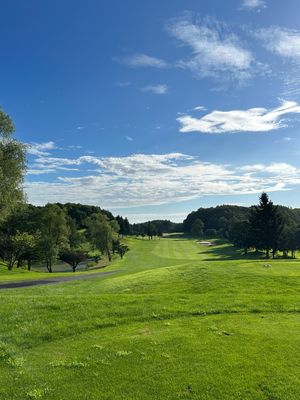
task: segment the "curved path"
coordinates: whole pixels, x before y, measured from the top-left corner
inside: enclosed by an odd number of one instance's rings
[[[0,289],[18,288],[34,286],[40,285],[55,284],[63,282],[90,278],[109,275],[114,274],[120,271],[121,270],[113,270],[115,271],[110,271],[94,273],[78,275],[68,276],[57,277],[42,279],[30,280],[10,282],[0,284]]]

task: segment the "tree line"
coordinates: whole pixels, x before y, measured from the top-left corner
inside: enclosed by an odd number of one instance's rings
[[[261,251],[265,252],[266,258],[275,257],[281,252],[283,257],[295,257],[296,251],[300,250],[300,210],[273,204],[269,197],[266,193],[262,193],[259,199],[259,204],[254,206],[248,207],[233,206],[225,205],[207,209],[202,208],[188,215],[183,224],[185,232],[194,236],[207,236],[222,237],[227,239],[233,243],[237,248],[243,249],[246,254],[251,248],[257,252]]]
[[[97,260],[101,254],[111,262],[112,254],[118,253],[122,258],[129,248],[122,243],[119,237],[120,226],[111,213],[96,206],[88,206],[70,203],[64,204],[48,204],[42,208],[26,204],[23,188],[24,175],[26,171],[26,146],[18,141],[13,137],[14,125],[10,117],[0,108],[0,259],[7,263],[8,269],[26,264],[29,271],[33,263],[44,263],[48,271],[52,272],[55,261],[59,259],[69,264],[74,272],[81,262],[89,258],[92,253]]]
[[[80,263],[93,257],[97,262],[101,255],[111,261],[113,254],[119,254],[122,258],[129,248],[119,239],[119,226],[117,221],[105,211],[92,209],[97,212],[90,213],[90,206],[79,205],[80,212],[87,217],[79,221],[72,218],[70,210],[76,210],[76,204],[66,204],[68,205],[54,204],[48,204],[42,208],[24,204],[15,208],[0,224],[0,258],[7,263],[9,269],[26,265],[29,271],[33,263],[43,263],[49,272],[53,272],[53,265],[58,259],[69,264],[74,272]]]
[[[122,235],[127,235],[147,237],[152,240],[155,236],[162,237],[164,233],[173,233],[182,231],[182,223],[175,223],[169,220],[153,220],[140,223],[136,223],[130,224],[127,218],[122,218],[124,217],[117,215],[116,219],[120,227],[119,233]]]

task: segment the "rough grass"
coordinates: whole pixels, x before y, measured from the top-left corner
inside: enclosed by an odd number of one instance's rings
[[[225,400],[229,399],[294,400],[300,398],[300,261],[270,260],[271,268],[263,268],[264,261],[244,258],[230,246],[221,242],[215,247],[200,246],[193,239],[167,238],[159,240],[130,239],[130,251],[123,260],[116,261],[109,267],[123,270],[117,275],[47,286],[0,291],[0,399],[70,399],[74,400],[95,399],[194,399]]]

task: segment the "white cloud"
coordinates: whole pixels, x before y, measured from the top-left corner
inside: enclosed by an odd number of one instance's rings
[[[127,136],[126,134],[125,139],[128,141],[133,141],[133,138],[131,136]]]
[[[299,169],[289,164],[285,163],[273,163],[268,165],[261,164],[247,165],[240,168],[241,171],[252,172],[261,172],[273,174],[279,174],[283,176],[299,175]]]
[[[286,127],[286,121],[283,116],[290,114],[300,113],[300,106],[298,103],[290,101],[283,101],[279,107],[270,110],[263,108],[254,108],[243,110],[220,111],[216,110],[199,118],[188,115],[184,115],[177,117],[177,121],[181,124],[180,132],[222,133],[235,132],[265,132],[275,130],[281,128]]]
[[[154,94],[163,95],[167,93],[168,91],[168,86],[165,84],[159,84],[155,85],[149,85],[142,88],[140,89],[144,92],[150,92]]]
[[[260,39],[261,39],[265,47],[269,50],[281,56],[293,59],[300,59],[300,30],[290,30],[285,28],[275,27],[271,27],[269,28],[264,28],[260,29],[255,32],[255,36]]]
[[[193,108],[193,110],[198,111],[206,111],[207,110],[206,107],[202,106],[197,106]]]
[[[197,77],[202,78],[208,77],[217,78],[222,80],[231,79],[241,82],[245,81],[254,74],[257,67],[252,53],[243,46],[237,36],[230,32],[226,26],[215,21],[196,23],[189,17],[182,17],[184,18],[174,19],[169,22],[167,26],[168,32],[180,42],[192,50],[192,54],[188,59],[182,60],[177,63],[178,67],[190,69]]]
[[[242,4],[242,8],[250,10],[254,10],[258,11],[264,8],[266,8],[266,2],[263,0],[243,0]]]
[[[48,141],[50,142],[38,143],[29,143],[27,148],[27,152],[28,154],[38,156],[49,155],[49,152],[46,150],[53,150],[57,148],[54,142],[52,141]]]
[[[131,67],[135,68],[136,67],[145,67],[162,68],[166,68],[168,67],[168,63],[162,59],[144,54],[134,54],[136,55],[122,59],[122,61]]]
[[[37,204],[43,204],[49,202],[77,202],[100,205],[108,208],[127,207],[173,203],[209,195],[224,195],[255,194],[264,191],[289,190],[295,185],[300,185],[300,171],[292,165],[282,163],[266,165],[258,164],[239,167],[203,162],[199,158],[180,153],[170,153],[168,154],[137,154],[121,157],[106,157],[84,156],[74,159],[47,157],[38,157],[31,168],[36,171],[43,170],[48,174],[56,170],[56,178],[50,182],[42,179],[34,181],[34,176],[39,172],[33,172],[31,180],[26,182],[26,190],[30,202]],[[71,175],[57,176],[57,169],[75,170]]]
[[[270,27],[256,30],[254,34],[257,38],[261,40],[265,48],[283,59],[283,61],[289,61],[289,67],[285,68],[282,77],[284,85],[283,94],[284,97],[294,98],[300,94],[300,30],[295,30],[278,27]]]

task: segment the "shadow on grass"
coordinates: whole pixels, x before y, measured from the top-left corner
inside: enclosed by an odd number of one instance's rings
[[[236,248],[232,245],[225,241],[218,241],[217,245],[225,245],[221,247],[215,246],[210,247],[205,251],[200,251],[199,254],[206,254],[208,258],[204,258],[203,261],[209,261],[232,260],[258,260],[265,259],[265,254],[261,252],[255,252],[253,251],[246,254],[241,250]]]

